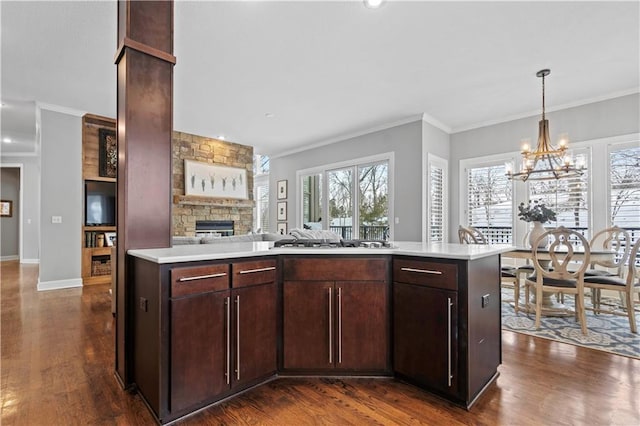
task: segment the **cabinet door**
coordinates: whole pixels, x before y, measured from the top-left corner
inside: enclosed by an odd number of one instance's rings
[[[228,326],[227,319],[229,292],[225,291],[170,300],[171,316],[171,349],[170,372],[170,410],[174,412],[190,407],[213,398],[227,389],[229,385],[225,376],[226,371]]]
[[[458,394],[457,359],[457,293],[433,288],[409,284],[394,283],[394,370],[399,373],[425,386],[454,396]]]
[[[269,284],[251,287],[246,287],[232,291],[232,300],[234,307],[233,332],[233,351],[234,357],[233,386],[246,383],[274,373],[276,369],[276,283]]]
[[[336,311],[336,356],[336,367],[340,369],[348,369],[374,371],[384,371],[388,369],[389,328],[387,285],[383,282],[363,282],[351,281],[335,283]]]
[[[285,281],[283,285],[283,364],[285,369],[322,369],[331,368],[334,362],[333,347],[334,308],[333,299],[333,282],[319,281]]]

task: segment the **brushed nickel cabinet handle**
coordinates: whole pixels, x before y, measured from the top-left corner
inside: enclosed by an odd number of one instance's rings
[[[451,324],[452,312],[452,305],[451,298],[448,298],[448,323],[447,321],[448,333],[447,335],[448,341],[447,347],[448,351],[448,374],[447,372],[448,380],[448,386],[451,387],[452,383],[452,349],[451,345],[452,343],[451,334],[452,328]]]
[[[186,282],[190,281],[206,279],[213,278],[223,277],[227,275],[226,273],[218,273],[214,274],[210,274],[198,276],[188,277],[182,277],[177,280],[180,282]]]
[[[337,295],[338,299],[338,363],[342,363],[342,298],[341,294],[342,290],[339,286]]]
[[[442,271],[430,270],[419,269],[413,268],[403,267],[402,266],[401,271],[412,272],[429,274],[438,275],[442,275]]]
[[[235,301],[236,303],[236,380],[239,381],[240,379],[240,297],[238,294]]]
[[[277,268],[274,266],[272,267],[267,267],[240,271],[239,274],[246,274],[262,272],[274,270]]]
[[[328,316],[329,314],[328,322],[329,325],[328,328],[329,341],[328,339],[329,347],[329,364],[332,364],[332,349],[333,351],[332,344],[332,337],[333,339],[332,332],[332,289],[330,286],[328,289]]]
[[[230,297],[225,297],[226,315],[226,320],[227,324],[226,331],[226,369],[225,373],[226,379],[226,385],[230,384]]]

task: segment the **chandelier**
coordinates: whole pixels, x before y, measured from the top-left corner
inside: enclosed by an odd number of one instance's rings
[[[529,146],[526,142],[522,147],[522,165],[521,170],[517,173],[512,173],[511,164],[506,164],[506,174],[509,179],[519,179],[523,181],[532,180],[549,180],[573,177],[582,175],[585,169],[584,164],[580,163],[576,164],[571,156],[567,152],[567,142],[565,138],[561,139],[557,148],[550,143],[549,132],[549,125],[548,121],[545,117],[545,77],[550,74],[550,69],[544,69],[537,72],[536,76],[542,78],[542,117],[539,123],[539,129],[537,146],[535,151],[531,151]]]

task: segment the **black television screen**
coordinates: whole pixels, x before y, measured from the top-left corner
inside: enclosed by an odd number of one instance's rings
[[[115,182],[89,181],[85,181],[85,226],[115,226],[116,208],[116,196],[117,190]]]

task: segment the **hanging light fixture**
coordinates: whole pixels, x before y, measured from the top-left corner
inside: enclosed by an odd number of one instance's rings
[[[550,143],[549,132],[549,125],[548,121],[545,117],[545,91],[544,80],[550,73],[550,69],[544,69],[537,72],[536,76],[542,78],[542,117],[539,123],[539,132],[537,146],[535,151],[531,151],[529,146],[526,142],[522,147],[522,165],[521,170],[517,173],[512,173],[511,164],[507,164],[506,175],[511,179],[519,179],[523,181],[532,180],[551,180],[578,176],[582,175],[585,169],[584,164],[577,164],[567,152],[567,141],[565,137],[561,139],[557,148]]]

